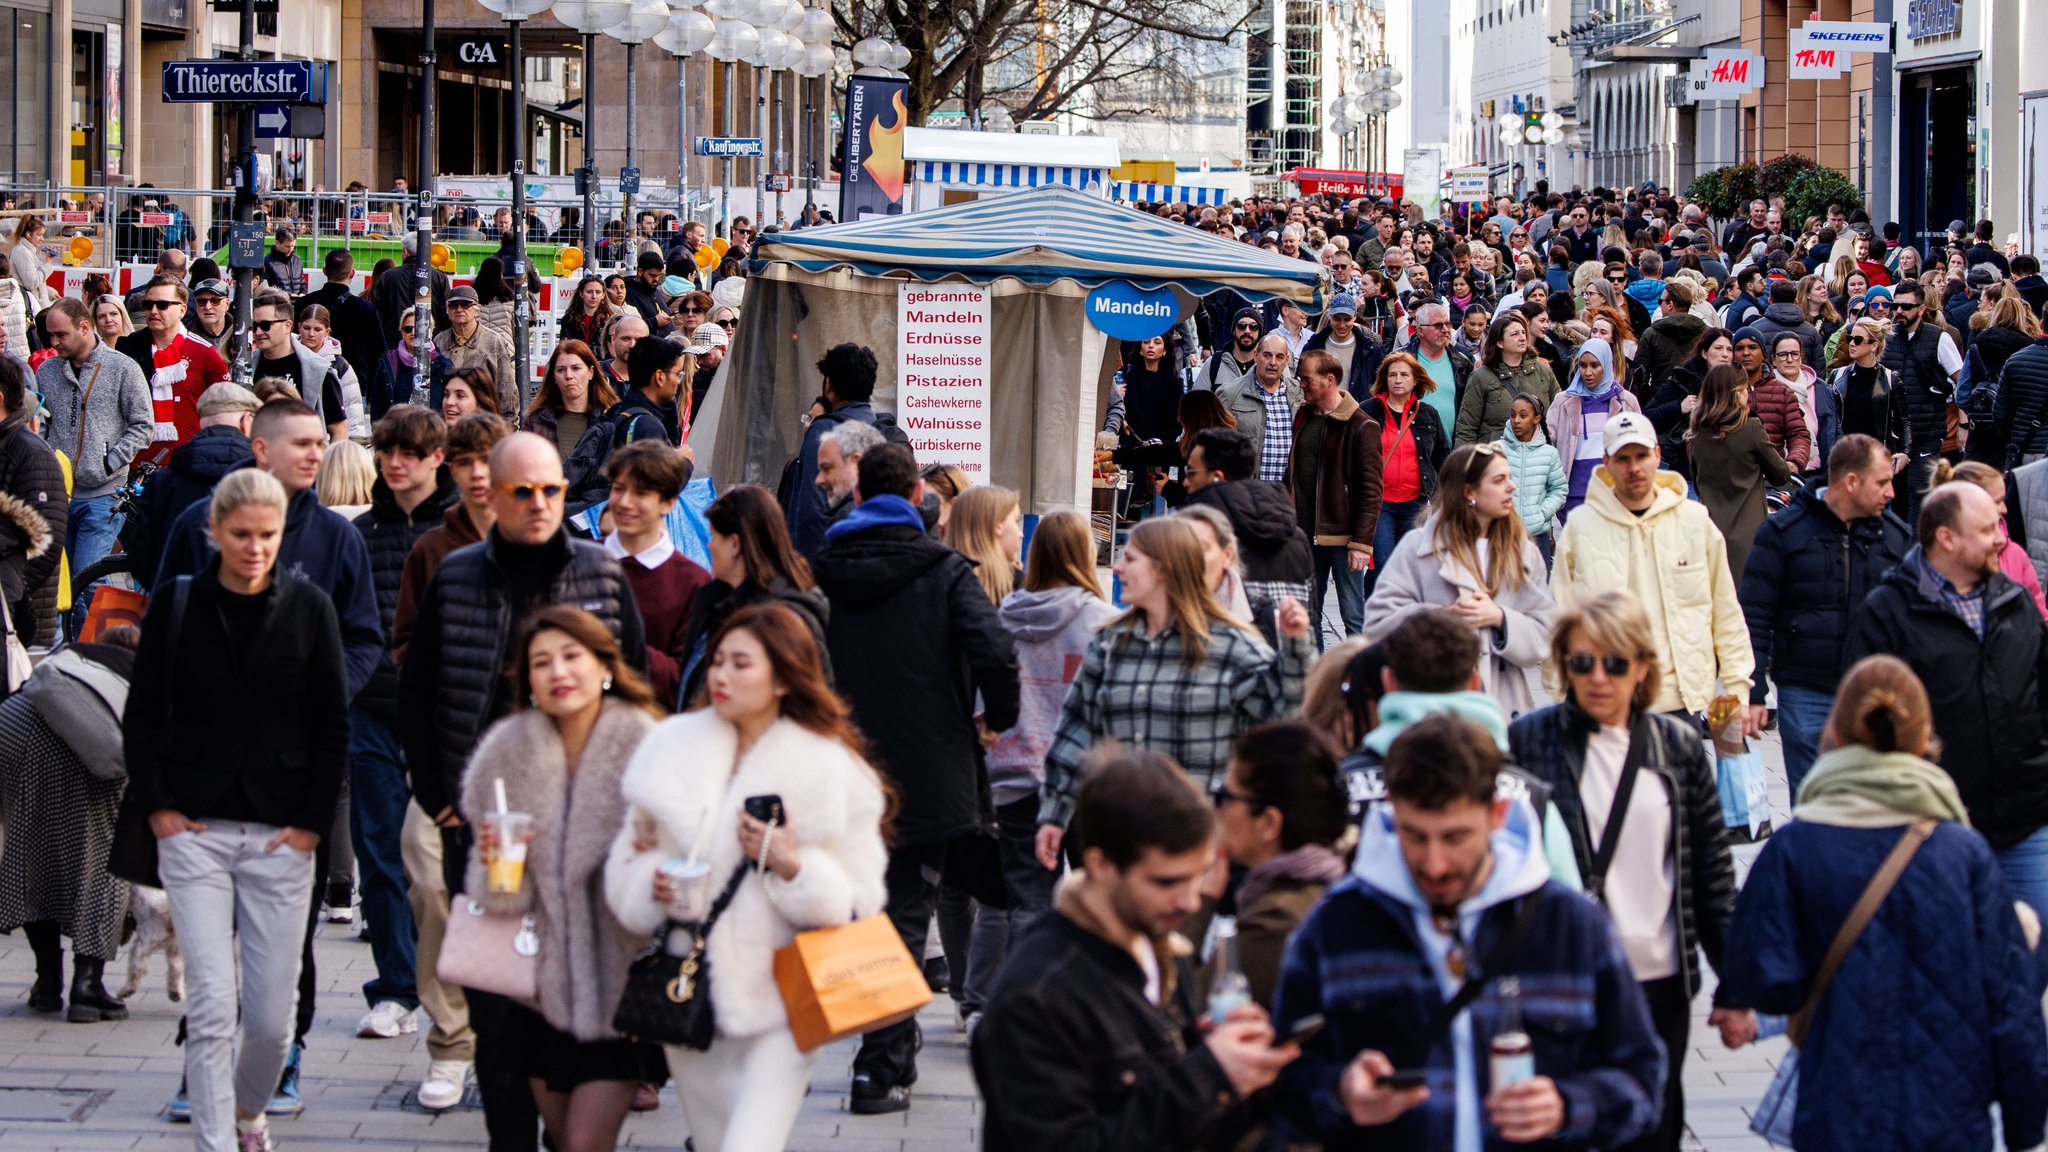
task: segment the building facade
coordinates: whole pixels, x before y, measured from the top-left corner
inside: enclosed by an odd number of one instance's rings
[[[1571,119],[1572,76],[1569,51],[1556,38],[1564,29],[1570,9],[1568,0],[1453,0],[1449,83],[1453,104],[1449,159],[1456,164],[1485,164],[1494,174],[1494,188],[1520,195],[1539,181],[1571,183],[1569,159],[1576,122]],[[1551,116],[1562,137],[1553,143],[1504,142],[1499,119],[1510,114],[1524,119]]]

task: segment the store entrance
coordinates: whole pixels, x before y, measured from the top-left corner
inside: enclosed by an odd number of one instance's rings
[[[1974,226],[1976,214],[1978,157],[1974,65],[1901,75],[1900,165],[1900,217],[1904,235],[1924,249],[1940,241],[1949,223],[1957,219]]]

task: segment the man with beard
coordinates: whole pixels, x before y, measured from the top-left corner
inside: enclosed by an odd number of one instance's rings
[[[1260,310],[1245,306],[1233,316],[1229,343],[1215,354],[1195,374],[1193,388],[1217,392],[1251,376],[1256,363],[1256,350],[1263,331]]]
[[[2042,681],[2039,673],[2044,637],[2042,617],[2028,592],[2000,572],[1999,558],[2004,542],[1998,505],[1978,485],[1958,480],[1937,487],[1923,500],[1915,526],[1917,544],[1865,599],[1851,624],[1840,665],[1847,669],[1866,656],[1884,652],[1906,661],[1926,688],[1940,750],[1939,764],[1954,779],[1974,826],[1992,846],[2014,896],[2041,913],[2048,913],[2048,744],[2044,744]]]

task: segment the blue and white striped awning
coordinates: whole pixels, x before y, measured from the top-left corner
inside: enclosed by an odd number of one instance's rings
[[[1117,181],[1110,184],[1110,199],[1131,203],[1183,203],[1200,206],[1222,206],[1226,198],[1226,190],[1219,187],[1164,185],[1146,182]]]
[[[784,263],[815,274],[844,266],[867,276],[988,282],[1007,277],[1037,285],[1067,280],[1090,289],[1112,280],[1125,280],[1146,289],[1176,286],[1197,297],[1230,288],[1253,302],[1286,297],[1318,308],[1327,271],[1319,264],[1281,256],[1056,184],[929,210],[761,235],[750,250],[753,271]]]
[[[1042,166],[944,161],[918,161],[916,172],[917,179],[922,182],[1007,187],[1036,187],[1058,184],[1086,191],[1093,186],[1098,188],[1106,182],[1107,170],[1069,166]]]

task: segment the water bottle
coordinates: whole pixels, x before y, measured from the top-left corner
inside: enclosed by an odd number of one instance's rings
[[[1217,971],[1208,997],[1208,1014],[1212,1025],[1220,1025],[1232,1010],[1249,1003],[1251,998],[1248,980],[1241,968],[1235,917],[1218,916],[1215,925],[1215,952]]]
[[[1493,1090],[1535,1078],[1535,1071],[1532,1042],[1524,1027],[1519,999],[1519,981],[1515,976],[1502,977],[1498,983],[1499,1023],[1490,1043],[1490,1082]]]

